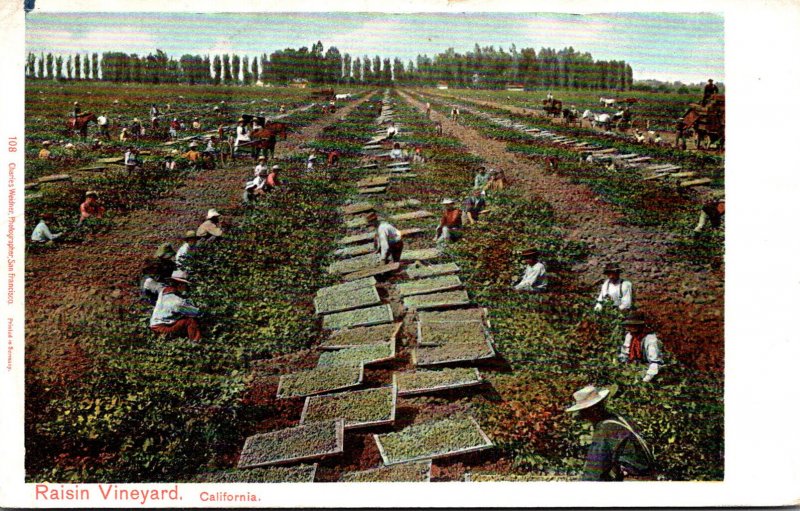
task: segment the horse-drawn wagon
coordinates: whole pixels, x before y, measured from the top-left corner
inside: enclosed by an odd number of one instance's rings
[[[542,100],[543,109],[547,115],[553,116],[554,118],[561,115],[563,105],[562,101],[552,98]]]
[[[691,102],[690,107],[684,115],[682,122],[684,130],[690,130],[696,135],[696,143],[698,148],[708,148],[712,144],[717,143],[720,149],[724,147],[725,133],[725,96],[720,94],[714,94],[705,106]]]

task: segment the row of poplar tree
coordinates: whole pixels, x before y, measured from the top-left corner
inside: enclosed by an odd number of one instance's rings
[[[571,47],[559,50],[543,48],[537,53],[530,47],[518,51],[513,44],[509,51],[476,45],[473,50],[462,54],[450,49],[433,57],[418,54],[416,61],[364,56],[355,58],[332,47],[324,51],[322,43],[318,42],[309,48],[287,49],[257,56],[221,55],[184,55],[176,60],[160,50],[145,56],[120,52],[104,52],[101,59],[96,52],[90,55],[28,54],[25,76],[36,79],[71,80],[102,80],[116,82],[155,83],[220,84],[285,83],[293,81],[306,81],[318,84],[351,83],[367,85],[408,85],[431,86],[444,82],[451,87],[502,88],[509,84],[517,84],[527,87],[557,87],[629,90],[633,84],[632,67],[623,61],[595,61],[589,53],[577,52]]]

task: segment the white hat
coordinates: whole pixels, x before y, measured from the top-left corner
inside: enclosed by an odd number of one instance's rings
[[[218,210],[211,208],[213,209],[209,209],[206,219],[208,220],[209,219],[220,216],[220,214],[216,211]]]
[[[312,153],[313,154],[310,154],[309,158],[307,159],[312,160],[316,159],[316,155]]]
[[[589,385],[579,390],[572,395],[575,400],[575,403],[564,411],[572,412],[588,408],[597,404],[604,400],[613,390],[606,388],[601,388],[599,389],[592,385]]]
[[[70,149],[74,148],[74,145],[72,143],[68,143],[64,146],[66,149]]]
[[[280,166],[278,165],[273,165],[271,169],[274,170],[280,170]]]
[[[197,147],[197,143],[193,141],[189,145],[190,148],[195,147]]]
[[[171,277],[172,280],[189,284],[188,278],[188,275],[186,271],[182,270],[176,270],[172,272]]]
[[[454,201],[452,199],[446,198],[441,201],[442,206],[443,205],[449,205],[454,204]]]

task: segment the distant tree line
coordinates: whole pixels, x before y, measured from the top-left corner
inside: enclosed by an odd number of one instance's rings
[[[416,62],[365,55],[354,57],[331,46],[325,51],[319,41],[310,47],[289,48],[258,56],[222,55],[184,55],[176,60],[160,50],[145,56],[120,52],[104,52],[100,59],[97,53],[82,55],[27,54],[26,77],[36,79],[69,80],[101,80],[115,82],[211,84],[236,84],[306,82],[317,84],[346,83],[383,86],[400,85],[433,86],[443,81],[452,87],[499,89],[509,84],[518,84],[528,88],[630,89],[634,83],[632,67],[624,61],[595,61],[589,53],[577,52],[571,47],[560,50],[524,48],[518,51],[513,44],[507,52],[502,48],[475,46],[473,50],[462,54],[451,48],[432,57],[417,55]]]

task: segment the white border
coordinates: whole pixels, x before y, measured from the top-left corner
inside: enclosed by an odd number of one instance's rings
[[[347,483],[315,486],[313,491],[287,484],[269,485],[268,490],[253,489],[252,485],[179,485],[182,501],[154,504],[173,506],[249,505],[226,502],[213,503],[201,500],[201,491],[221,489],[258,494],[257,506],[359,506],[384,502],[393,506],[635,506],[796,505],[800,496],[800,443],[795,439],[798,424],[796,366],[800,358],[797,329],[792,323],[799,311],[800,271],[794,261],[800,252],[795,219],[800,218],[799,182],[794,124],[800,116],[798,50],[800,46],[800,7],[797,2],[772,1],[673,0],[646,3],[646,11],[724,13],[726,30],[726,91],[728,95],[727,198],[731,206],[727,216],[726,347],[726,481],[717,483],[643,483],[620,485],[581,483],[502,483],[417,485],[413,483]],[[509,11],[580,13],[642,11],[640,1],[622,0],[599,3],[588,0],[515,2],[509,1],[399,0],[391,4],[366,0],[346,0],[322,5],[309,1],[259,2],[243,0],[232,5],[206,0],[155,1],[37,0],[40,11],[256,11],[305,12],[321,10],[418,12]],[[0,506],[43,506],[33,499],[33,485],[21,485],[23,448],[22,429],[22,266],[18,262],[16,276],[17,302],[5,315],[14,314],[13,371],[0,370],[0,460]],[[9,160],[17,162],[17,198],[22,198],[22,145],[16,156],[5,151],[8,136],[23,137],[24,49],[22,0],[8,0],[0,5],[3,90],[0,113],[3,131],[0,164],[4,174],[2,195],[7,206]],[[127,507],[132,502],[107,502],[97,498],[83,502],[66,502],[57,507],[92,506]],[[15,233],[17,261],[22,261],[24,246],[21,227]],[[10,219],[4,206],[1,216],[5,235]],[[21,226],[22,203],[18,202],[14,215]],[[3,297],[8,288],[4,264]],[[171,488],[175,485],[146,485],[150,488]]]

